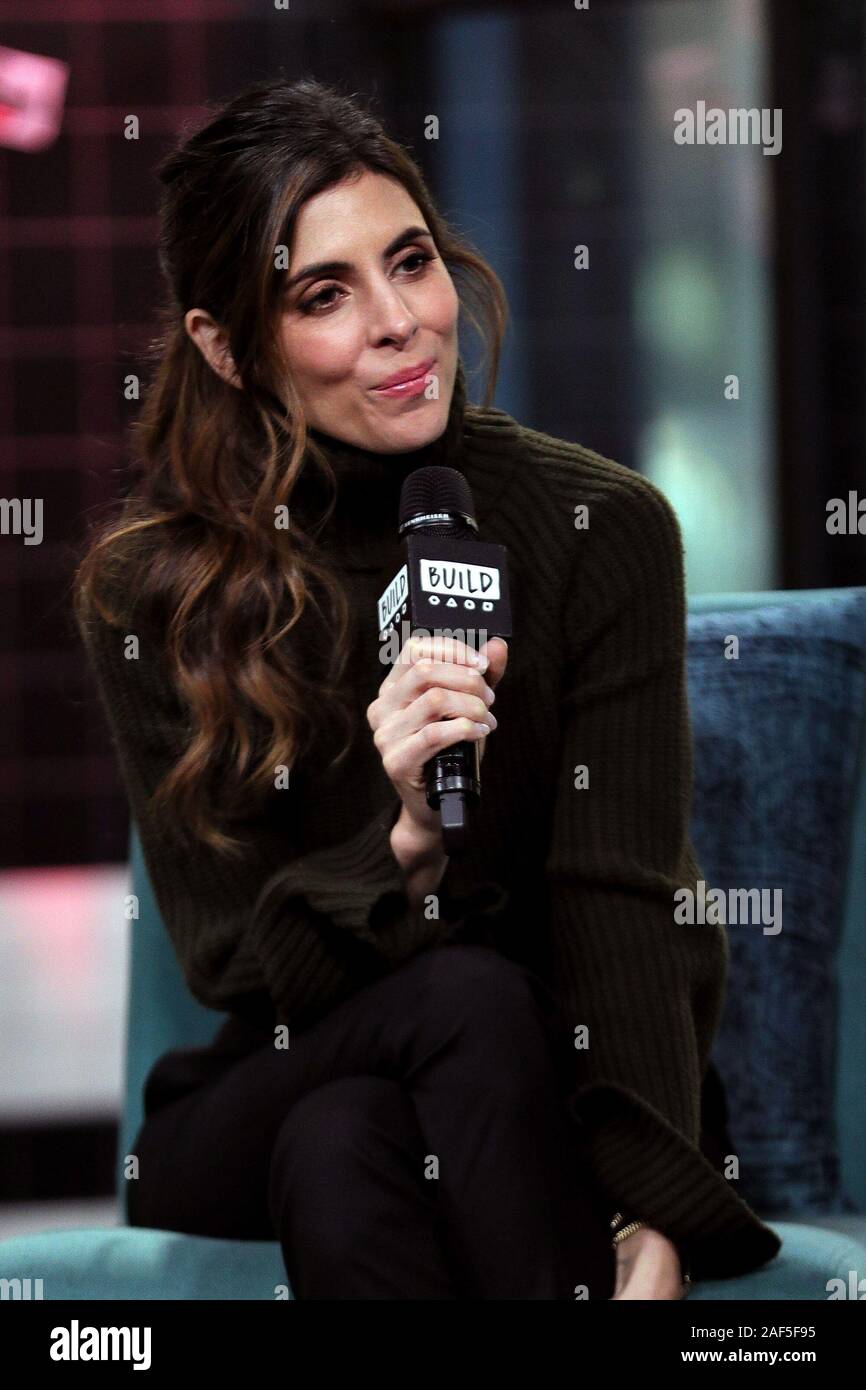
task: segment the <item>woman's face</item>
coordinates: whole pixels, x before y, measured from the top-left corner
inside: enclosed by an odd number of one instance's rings
[[[446,427],[457,367],[458,295],[419,209],[401,183],[366,169],[358,178],[333,186],[305,202],[298,216],[288,271],[280,332],[282,347],[309,423],[328,434],[376,453],[394,453],[417,449],[437,438]],[[388,392],[380,388],[390,377],[416,368],[422,375]]]

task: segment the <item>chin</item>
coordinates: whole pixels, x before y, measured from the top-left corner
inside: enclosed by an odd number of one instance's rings
[[[381,452],[402,452],[421,448],[437,439],[446,428],[451,401],[445,403],[441,400],[425,403],[428,407],[435,406],[435,410],[427,409],[405,410],[402,415],[389,421],[383,421],[379,432],[379,443],[370,446]]]

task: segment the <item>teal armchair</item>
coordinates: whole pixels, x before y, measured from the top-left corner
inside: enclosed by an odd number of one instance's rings
[[[740,1278],[696,1283],[690,1299],[821,1300],[831,1296],[829,1281],[866,1277],[866,1111],[862,1076],[866,1049],[866,855],[861,847],[866,826],[866,588],[703,596],[689,602],[689,683],[696,752],[694,839],[709,885],[771,883],[784,876],[794,913],[777,936],[741,926],[729,926],[732,953],[729,1002],[714,1058],[727,1089],[733,1154],[743,1160],[738,1189],[783,1238],[780,1254],[764,1267]],[[287,1281],[278,1243],[214,1239],[120,1225],[116,1228],[51,1231],[0,1241],[0,1279],[41,1279],[45,1299],[271,1299]],[[134,825],[130,841],[132,891],[139,895],[139,920],[132,925],[126,1044],[125,1097],[119,1132],[116,1179],[121,1221],[126,1219],[125,1163],[141,1122],[143,1081],[157,1057],[172,1047],[206,1044],[224,1020],[190,997],[155,902]],[[818,980],[818,1002],[807,996],[802,1008],[815,1027],[820,1087],[791,1085],[804,1046],[784,1029],[800,1027],[789,982]],[[826,836],[813,850],[830,863],[830,879],[811,884],[796,831],[798,815],[809,814],[810,836]],[[721,654],[726,638],[740,635],[739,666]],[[772,1044],[748,1027],[771,1020]],[[791,767],[790,808],[781,793]]]

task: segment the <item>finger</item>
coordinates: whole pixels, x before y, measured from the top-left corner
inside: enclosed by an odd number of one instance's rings
[[[474,693],[435,685],[428,689],[396,716],[393,727],[397,729],[398,725],[405,730],[406,737],[413,734],[425,725],[447,719],[453,721],[466,717],[477,723],[485,723],[491,729],[496,727],[497,721],[484,698]]]
[[[383,727],[395,712],[405,709],[416,701],[429,689],[438,688],[477,698],[486,710],[495,702],[495,693],[481,672],[476,667],[462,666],[450,661],[435,661],[423,656],[407,668],[402,678],[389,687],[385,682],[380,689],[380,694],[368,709],[368,722],[375,733],[386,732]],[[469,713],[468,709],[459,709],[453,713]]]
[[[404,644],[395,662],[380,688],[382,694],[389,692],[404,675],[409,667],[417,661],[425,658],[440,661],[449,661],[469,669],[485,670],[489,663],[488,657],[474,650],[458,638],[442,636],[419,636],[411,636]]]
[[[408,781],[418,768],[443,749],[463,741],[475,741],[486,738],[490,731],[488,725],[478,723],[468,718],[463,717],[427,724],[417,732],[396,744],[383,759],[383,767],[392,782]]]
[[[458,638],[441,635],[433,636],[420,634],[411,636],[404,645],[390,672],[380,685],[377,697],[367,708],[367,720],[371,729],[376,733],[393,710],[404,707],[413,699],[413,685],[404,687],[401,683],[419,661],[449,662],[455,669],[468,673],[483,672],[489,668],[490,662],[486,653],[475,650]]]
[[[394,709],[403,708],[417,700],[427,691],[435,687],[477,697],[488,708],[494,703],[495,694],[480,670],[448,661],[434,661],[428,658],[422,658],[408,668],[403,680],[398,682],[385,697],[386,705]]]
[[[391,707],[374,732],[374,742],[380,751],[390,743],[396,743],[415,734],[426,725],[448,719],[453,722],[466,717],[477,723],[485,723],[491,729],[496,727],[497,721],[483,695],[478,693],[479,683],[482,690],[486,688],[484,678],[477,672],[462,671],[451,663],[434,663],[444,672],[451,672],[450,679],[454,684],[430,684],[430,679],[422,668],[426,665],[422,662],[417,664],[412,674],[412,682],[427,682],[426,688],[406,701]],[[392,699],[397,700],[400,687],[396,687]],[[460,741],[455,734],[454,742]]]

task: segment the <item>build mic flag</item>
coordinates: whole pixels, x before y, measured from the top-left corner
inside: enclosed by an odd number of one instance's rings
[[[395,660],[410,636],[444,636],[458,639],[477,651],[493,636],[508,638],[512,635],[506,547],[479,539],[471,490],[462,472],[442,465],[416,469],[404,482],[401,494],[398,534],[405,542],[405,561],[377,600],[377,620],[380,643],[392,643]],[[465,739],[433,756],[425,766],[427,804],[441,815],[443,848],[448,855],[459,854],[468,849],[471,808],[479,805],[481,792],[479,743]]]

